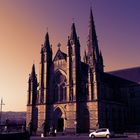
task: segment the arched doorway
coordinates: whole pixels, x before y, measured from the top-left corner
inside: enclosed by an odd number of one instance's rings
[[[54,126],[58,133],[59,132],[63,132],[64,130],[64,118],[63,117],[64,115],[60,108],[59,107],[55,109],[53,115],[53,128]]]
[[[63,132],[64,126],[64,119],[62,118],[58,118],[57,123],[57,131],[59,132]]]

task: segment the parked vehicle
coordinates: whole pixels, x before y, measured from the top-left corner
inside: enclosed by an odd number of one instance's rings
[[[102,129],[97,129],[97,130],[90,133],[89,136],[89,137],[94,138],[103,137],[108,138],[112,137],[112,133],[110,132],[108,128],[100,128]]]

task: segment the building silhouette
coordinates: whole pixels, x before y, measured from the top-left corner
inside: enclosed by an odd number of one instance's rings
[[[27,126],[32,133],[40,133],[44,132],[45,135],[52,130],[55,129],[59,132],[68,133],[84,133],[96,129],[100,127],[107,127],[115,131],[122,131],[127,130],[129,126],[133,124],[133,117],[131,114],[132,109],[131,106],[133,106],[131,100],[133,95],[131,91],[132,91],[133,87],[139,87],[139,85],[135,82],[130,81],[104,72],[104,67],[102,54],[99,48],[98,43],[95,27],[92,11],[91,8],[90,13],[89,28],[87,44],[87,50],[84,55],[83,62],[81,59],[80,50],[81,46],[76,30],[75,24],[72,23],[70,36],[68,36],[67,45],[67,51],[65,54],[60,48],[60,44],[58,45],[58,49],[53,59],[52,53],[53,55],[52,47],[50,44],[48,31],[46,34],[45,41],[40,51],[41,57],[40,66],[39,81],[37,77],[35,70],[35,66],[33,63],[31,74],[29,75],[28,88],[28,92],[27,113],[26,122]]]

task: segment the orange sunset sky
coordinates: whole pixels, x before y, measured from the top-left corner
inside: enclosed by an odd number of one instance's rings
[[[48,28],[51,43],[54,51],[56,52],[57,48],[57,44],[60,42],[62,45],[61,49],[66,52],[67,37],[70,33],[70,29],[74,18],[75,26],[76,24],[77,33],[80,37],[81,49],[81,56],[86,48],[86,44],[88,33],[88,24],[89,20],[90,6],[92,5],[93,12],[99,44],[104,59],[105,71],[109,71],[126,68],[140,66],[140,5],[140,0],[0,0],[0,98],[3,98],[5,105],[3,108],[4,111],[26,111],[27,94],[29,73],[31,72],[31,68],[34,61],[36,68],[36,72],[39,78],[39,73],[40,51],[41,45],[44,41],[45,34]],[[53,52],[53,57],[55,54]]]

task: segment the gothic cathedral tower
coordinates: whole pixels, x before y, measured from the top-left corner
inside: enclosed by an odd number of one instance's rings
[[[85,55],[85,61],[88,65],[88,101],[90,101],[86,104],[88,104],[89,115],[90,121],[90,129],[94,129],[100,126],[99,109],[99,99],[101,79],[100,80],[101,73],[103,73],[104,72],[103,67],[103,60],[101,52],[99,52],[98,42],[96,33],[94,21],[93,17],[92,8],[90,11],[89,29],[88,39],[87,48],[88,49],[86,54]],[[94,112],[93,110],[94,107]]]
[[[38,118],[37,120],[38,115],[37,106],[37,93],[38,95],[37,90],[38,83],[37,80],[37,76],[35,72],[35,66],[33,63],[32,70],[32,71],[30,75],[29,74],[28,87],[28,94],[27,109],[27,114],[26,121],[27,127],[28,127],[31,134],[36,132],[38,125],[37,126]]]
[[[79,87],[80,83],[80,78],[81,64],[80,49],[80,45],[79,40],[77,36],[75,25],[73,22],[71,29],[71,34],[69,38],[68,36],[67,51],[68,49],[67,54],[68,54],[67,57],[67,79],[68,77],[67,83],[68,87],[67,88],[67,92],[69,97],[69,101],[76,101],[78,97],[79,96],[77,96],[80,91]]]
[[[44,46],[43,44],[41,50],[41,54],[40,71],[40,76],[39,89],[38,106],[38,128],[39,130],[37,131],[41,131],[42,127],[43,122],[45,126],[47,114],[46,113],[47,101],[49,100],[47,99],[49,96],[49,88],[50,72],[50,67],[52,63],[52,49],[50,45],[49,36],[48,32],[47,31],[45,38]]]

